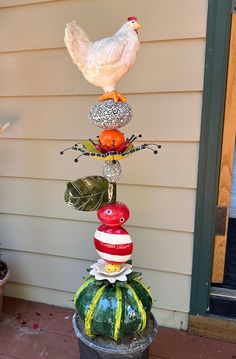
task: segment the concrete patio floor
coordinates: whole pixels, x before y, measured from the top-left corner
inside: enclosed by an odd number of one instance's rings
[[[4,314],[0,322],[0,359],[39,359],[43,358],[52,359],[79,359],[78,345],[71,326],[71,318],[73,314],[73,310],[58,307],[54,306],[5,297],[4,300]],[[209,339],[191,335],[185,332],[161,327],[157,338],[151,346],[150,359],[158,358],[165,359],[236,359],[236,344]]]

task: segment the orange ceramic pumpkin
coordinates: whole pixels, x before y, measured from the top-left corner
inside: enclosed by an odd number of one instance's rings
[[[109,148],[113,147],[117,147],[117,148],[125,142],[125,139],[123,135],[120,131],[116,130],[105,130],[100,134],[99,139],[102,145],[107,147]]]

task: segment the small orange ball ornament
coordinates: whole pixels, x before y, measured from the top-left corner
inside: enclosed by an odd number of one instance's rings
[[[118,147],[124,143],[125,141],[125,139],[123,135],[120,131],[116,130],[105,130],[100,134],[99,139],[102,145],[105,146],[109,148],[114,147],[112,146]]]

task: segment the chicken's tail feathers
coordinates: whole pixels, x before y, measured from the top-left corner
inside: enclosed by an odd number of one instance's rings
[[[68,51],[74,63],[79,67],[83,67],[86,61],[87,57],[88,50],[91,44],[91,43],[88,36],[81,27],[78,26],[75,21],[72,22],[67,24],[65,30],[65,34],[64,41]]]

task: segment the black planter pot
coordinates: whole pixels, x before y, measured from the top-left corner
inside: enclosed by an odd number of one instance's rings
[[[80,350],[80,359],[148,359],[149,355],[149,348],[157,333],[158,327],[157,323],[153,315],[150,315],[147,326],[149,330],[145,330],[142,335],[137,335],[133,340],[128,343],[126,339],[125,343],[122,342],[116,342],[112,340],[100,338],[98,337],[94,340],[89,337],[84,333],[83,328],[81,324],[77,314],[75,313],[72,320],[73,328],[78,339],[79,346]]]

